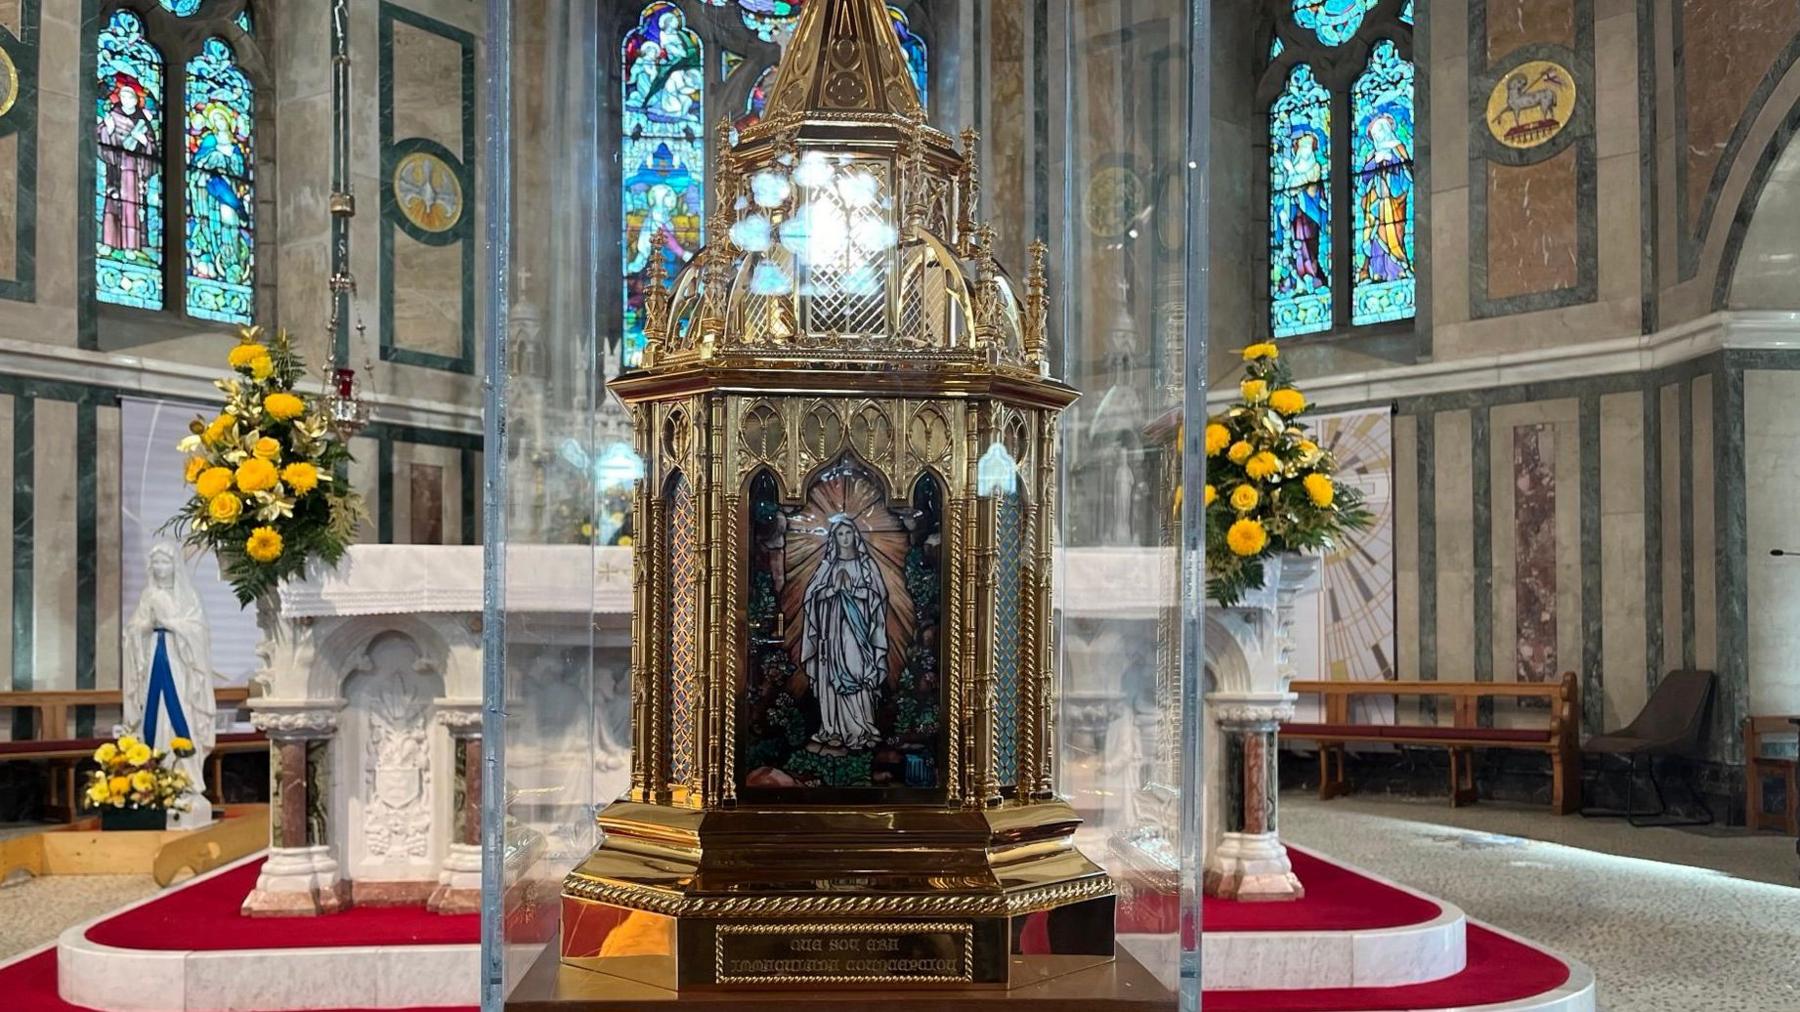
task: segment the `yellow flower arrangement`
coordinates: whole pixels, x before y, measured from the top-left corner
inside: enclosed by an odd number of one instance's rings
[[[259,527],[252,532],[246,543],[245,551],[250,558],[260,563],[270,563],[279,558],[283,549],[282,537],[272,527]]]
[[[168,524],[190,547],[216,554],[222,573],[244,605],[271,594],[281,582],[301,576],[314,559],[334,566],[354,539],[363,514],[361,497],[335,477],[351,462],[349,450],[314,397],[294,389],[307,372],[285,332],[267,335],[258,328],[245,328],[226,356],[233,372],[214,382],[224,400],[217,415],[195,419],[179,447],[188,457],[183,466],[195,493]]]
[[[123,751],[126,762],[134,766],[139,766],[149,761],[154,751],[147,745],[140,742],[133,745]]]
[[[185,773],[164,765],[167,754],[125,734],[115,741],[103,743],[93,755],[100,768],[90,770],[83,797],[87,808],[187,809],[185,798],[191,786]],[[176,737],[171,743],[174,748],[186,741],[190,755],[192,742]]]
[[[1347,533],[1367,526],[1372,519],[1355,487],[1334,484],[1335,462],[1311,437],[1304,417],[1311,408],[1273,342],[1260,342],[1243,349],[1245,375],[1238,387],[1239,398],[1208,421],[1207,434],[1206,557],[1209,596],[1220,605],[1231,606],[1264,583],[1263,559],[1278,553],[1328,551]]]
[[[128,750],[138,744],[138,739],[129,735],[118,738],[116,742],[117,748],[121,751]]]
[[[235,477],[238,488],[244,493],[255,493],[271,489],[279,479],[276,469],[269,461],[260,457],[252,456],[244,460],[236,469]]]
[[[145,770],[140,770],[130,776],[130,785],[132,789],[139,791],[148,791],[153,787],[155,782],[153,774]]]
[[[263,408],[275,421],[289,421],[302,415],[306,409],[305,403],[299,396],[284,392],[276,392],[265,397],[262,403]]]
[[[1282,388],[1274,391],[1269,397],[1269,406],[1281,415],[1290,417],[1298,414],[1306,408],[1306,401],[1304,395],[1297,390],[1290,388]]]
[[[213,523],[219,525],[229,525],[236,522],[242,511],[242,501],[236,494],[224,492],[213,497],[207,505],[207,514]]]
[[[109,742],[100,746],[94,753],[94,760],[102,765],[108,765],[119,757],[119,749],[114,743]]]

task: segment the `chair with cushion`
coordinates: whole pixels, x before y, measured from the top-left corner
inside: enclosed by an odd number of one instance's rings
[[[1691,781],[1688,785],[1689,794],[1705,814],[1702,818],[1666,818],[1668,810],[1655,770],[1658,757],[1697,757],[1704,741],[1717,676],[1711,671],[1683,670],[1670,672],[1660,682],[1637,716],[1626,727],[1593,737],[1581,746],[1584,753],[1614,756],[1627,762],[1626,806],[1623,811],[1582,808],[1584,817],[1624,816],[1633,826],[1707,825],[1713,823],[1713,813]],[[1656,804],[1654,811],[1638,811],[1635,807],[1635,787],[1641,766],[1650,783]]]

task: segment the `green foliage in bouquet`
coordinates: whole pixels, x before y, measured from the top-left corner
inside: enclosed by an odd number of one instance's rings
[[[1274,344],[1264,342],[1244,349],[1246,375],[1237,402],[1210,420],[1205,432],[1208,482],[1205,487],[1208,596],[1223,606],[1235,605],[1247,592],[1263,586],[1263,559],[1280,552],[1325,552],[1333,549],[1344,533],[1365,528],[1373,521],[1358,489],[1335,482],[1336,462],[1310,438],[1303,418],[1310,409]]]
[[[319,398],[293,390],[306,369],[284,330],[265,343],[260,327],[242,328],[237,345],[228,353],[232,374],[214,382],[226,398],[220,413],[212,419],[196,418],[178,447],[186,454],[185,477],[195,493],[168,524],[191,547],[213,551],[242,605],[274,592],[281,581],[302,576],[313,558],[334,566],[352,542],[363,515],[362,499],[336,477],[352,459],[347,447],[332,430]]]

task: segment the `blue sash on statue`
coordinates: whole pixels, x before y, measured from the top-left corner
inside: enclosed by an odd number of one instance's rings
[[[158,725],[158,713],[165,701],[175,737],[192,738],[177,692],[165,640],[168,630],[158,627],[156,632],[156,647],[151,668],[147,707],[143,725],[143,742],[155,748]]]

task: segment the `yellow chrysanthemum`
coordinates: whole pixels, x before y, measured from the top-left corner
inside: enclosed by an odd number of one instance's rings
[[[254,493],[272,488],[278,480],[276,468],[268,460],[253,456],[244,460],[237,468],[235,477],[238,488],[246,493]]]
[[[1269,396],[1270,407],[1283,416],[1292,416],[1298,414],[1306,408],[1306,400],[1303,394],[1295,388],[1283,388],[1275,391]]]
[[[170,740],[170,749],[178,754],[191,753],[194,749],[194,745],[191,739],[180,736],[176,736]]]
[[[115,795],[122,795],[129,789],[130,783],[130,778],[123,776],[115,776],[108,779],[107,786],[110,794]]]
[[[87,789],[86,796],[90,806],[99,806],[107,803],[110,798],[110,794],[107,783],[96,781]]]
[[[203,439],[207,444],[215,446],[221,445],[229,439],[230,431],[236,421],[230,414],[220,414],[210,423],[206,427],[203,434]]]
[[[280,458],[282,447],[280,441],[271,437],[261,437],[256,442],[253,449],[253,455],[265,461],[274,462]]]
[[[130,765],[139,766],[149,761],[152,757],[152,749],[146,744],[138,743],[125,751],[125,758]]]
[[[1250,485],[1240,484],[1233,489],[1230,496],[1230,503],[1235,510],[1240,513],[1245,513],[1255,508],[1260,501],[1261,497],[1257,489]]]
[[[1303,461],[1309,464],[1318,459],[1321,450],[1312,440],[1302,439],[1296,445]]]
[[[242,502],[234,493],[224,492],[212,498],[208,506],[208,515],[214,523],[225,524],[235,523],[242,511]]]
[[[1268,395],[1268,385],[1265,381],[1256,379],[1246,379],[1240,383],[1240,392],[1244,400],[1253,404],[1262,402]]]
[[[212,467],[203,471],[195,480],[196,491],[204,499],[211,500],[230,489],[233,481],[233,472],[227,467]]]
[[[1215,456],[1228,447],[1231,442],[1231,436],[1229,430],[1223,425],[1216,423],[1210,423],[1205,430],[1205,451],[1208,456]]]
[[[279,558],[283,550],[283,542],[280,534],[270,527],[255,528],[246,542],[245,550],[249,557],[260,563],[270,563]]]
[[[1314,473],[1306,476],[1303,480],[1303,485],[1310,499],[1314,505],[1323,508],[1331,506],[1334,500],[1335,492],[1334,484],[1331,478],[1322,474]]]
[[[1251,456],[1253,449],[1248,442],[1241,440],[1231,445],[1227,453],[1228,460],[1236,464],[1243,464]]]
[[[1234,554],[1241,557],[1250,557],[1258,554],[1266,547],[1268,538],[1264,527],[1254,519],[1239,519],[1227,530],[1227,545]]]
[[[116,739],[119,750],[127,750],[139,743],[137,739],[129,734]]]
[[[192,485],[208,466],[207,458],[197,455],[189,457],[185,465],[184,480]]]
[[[228,357],[229,363],[233,369],[248,369],[256,358],[268,358],[268,350],[261,345],[253,342],[243,342],[232,348]]]
[[[301,398],[291,393],[277,392],[264,397],[263,408],[278,421],[287,421],[299,416],[305,412],[305,403]]]
[[[1243,357],[1245,361],[1255,361],[1263,359],[1274,359],[1279,357],[1279,351],[1275,344],[1268,342],[1261,342],[1246,347],[1243,351]]]
[[[1268,451],[1262,451],[1251,456],[1244,464],[1246,472],[1252,479],[1261,480],[1269,477],[1280,470],[1280,461],[1274,454]]]
[[[137,791],[150,791],[155,785],[155,776],[148,771],[140,770],[131,776],[131,786]]]
[[[99,747],[94,754],[95,761],[103,765],[111,762],[120,754],[118,749],[113,743],[109,742]]]
[[[1215,487],[1208,482],[1204,487],[1204,506],[1209,507],[1217,500],[1217,492]],[[1181,491],[1177,488],[1177,495]]]
[[[274,368],[272,360],[268,355],[264,354],[251,360],[249,364],[249,370],[253,379],[259,382],[267,379],[273,374]]]
[[[295,496],[302,496],[313,490],[319,483],[319,472],[313,464],[305,462],[295,462],[281,469],[281,479]]]

